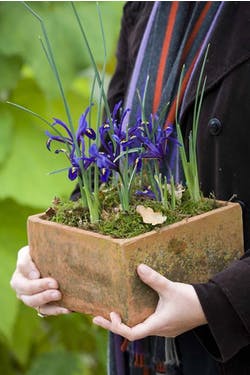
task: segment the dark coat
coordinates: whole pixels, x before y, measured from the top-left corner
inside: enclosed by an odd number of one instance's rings
[[[244,205],[244,227],[245,249],[250,248],[250,94],[250,6],[249,2],[226,2],[210,41],[209,58],[206,65],[207,85],[199,123],[198,146],[199,172],[202,190],[205,196],[213,192],[218,199],[227,200],[236,195],[238,200]],[[250,375],[250,253],[246,252],[245,258],[233,263],[229,268],[213,277],[208,283],[194,286],[198,295],[209,324],[198,328],[193,331],[211,355],[219,361],[222,374],[233,375]],[[125,7],[117,53],[117,68],[110,85],[109,94],[109,101],[111,106],[125,96],[139,46],[153,3],[149,2],[128,2]],[[183,133],[187,135],[190,131],[195,93],[199,72],[191,84],[184,107],[185,108],[181,121]]]

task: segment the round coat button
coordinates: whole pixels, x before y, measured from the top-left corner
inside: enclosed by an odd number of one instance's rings
[[[222,130],[222,125],[220,121],[216,118],[212,118],[212,120],[211,118],[208,124],[208,127],[210,134],[215,136],[220,134]]]

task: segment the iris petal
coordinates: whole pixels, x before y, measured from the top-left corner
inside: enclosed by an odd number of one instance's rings
[[[85,135],[89,138],[94,140],[96,139],[96,135],[95,131],[91,128],[87,128],[85,132]]]
[[[78,128],[76,134],[76,138],[78,142],[80,137],[83,133],[84,135],[87,127],[87,123],[86,119],[88,114],[90,110],[90,105],[81,116],[79,120]]]
[[[55,118],[53,118],[55,122],[51,125],[53,126],[57,125],[57,124],[62,126],[65,129],[69,136],[72,141],[73,141],[73,138],[72,133],[69,128],[64,122],[59,119]]]
[[[68,175],[69,179],[72,181],[76,179],[78,175],[78,168],[73,166],[69,168]]]

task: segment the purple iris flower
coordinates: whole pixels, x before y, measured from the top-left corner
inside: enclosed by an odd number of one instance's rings
[[[55,152],[56,153],[64,152],[71,163],[71,167],[69,168],[68,175],[69,179],[72,180],[76,179],[80,174],[80,161],[84,169],[88,168],[94,160],[94,158],[87,158],[85,154],[85,136],[92,140],[96,140],[96,134],[94,130],[88,126],[87,119],[86,119],[90,109],[90,107],[88,107],[85,112],[81,115],[76,133],[75,134],[75,139],[80,150],[80,157],[76,152],[76,146],[74,142],[74,137],[72,132],[68,126],[62,121],[60,119],[54,118],[54,122],[51,126],[55,127],[57,126],[63,128],[64,133],[66,130],[66,136],[60,135],[54,135],[47,131],[44,133],[49,137],[47,141],[46,145],[49,151],[51,151],[51,145],[52,141],[62,143],[66,145],[66,149],[56,149]]]
[[[90,107],[88,107],[84,113],[81,116],[79,120],[79,123],[78,128],[76,132],[76,138],[78,143],[82,140],[84,136],[86,136],[91,139],[94,140],[96,139],[96,134],[94,130],[92,128],[88,127],[88,124],[86,119],[88,114],[90,110]]]
[[[126,117],[127,112],[131,109],[127,109],[121,114],[121,118],[119,119],[117,114],[121,107],[122,102],[120,101],[114,108],[112,115],[112,131],[110,125],[108,119],[99,129],[101,141],[104,148],[108,151],[110,151],[111,142],[113,144],[112,140],[114,140],[119,150],[120,151],[124,150],[128,147],[132,148],[138,145],[138,141],[137,136],[139,131],[138,126],[139,128],[139,122],[133,127],[129,128],[127,132],[123,131],[123,123]],[[107,139],[109,133],[112,139]]]
[[[105,152],[99,150],[96,144],[92,144],[89,149],[89,158],[85,157],[84,159],[84,163],[89,163],[89,165],[93,163],[96,164],[99,170],[100,174],[100,178],[101,182],[107,182],[110,176],[111,172],[111,170],[119,171],[118,166],[118,164],[114,163],[111,158],[110,154],[106,154]]]
[[[106,178],[105,170],[113,170],[120,173],[121,162],[120,155],[127,150],[135,149],[135,151],[128,153],[128,161],[129,165],[136,166],[137,173],[141,168],[142,163],[140,153],[136,149],[140,150],[142,143],[142,139],[143,129],[140,127],[141,123],[138,119],[135,125],[129,128],[126,132],[122,130],[123,126],[123,122],[129,109],[126,109],[122,114],[120,120],[117,115],[122,103],[120,101],[115,107],[111,117],[112,117],[112,124],[111,126],[108,120],[101,125],[99,129],[102,153],[96,150],[97,162],[98,167],[101,168],[103,175],[101,175],[101,179]]]
[[[146,188],[142,190],[137,190],[135,193],[136,195],[148,198],[154,200],[156,200],[156,196],[154,192],[149,188]]]
[[[153,131],[152,136],[151,138],[147,137],[144,138],[144,143],[145,151],[142,156],[142,158],[163,160],[166,156],[169,148],[168,145],[169,141],[171,141],[177,144],[178,144],[178,142],[176,138],[170,136],[173,132],[173,126],[171,123],[167,129],[163,129],[158,125],[154,132]]]
[[[73,181],[74,180],[76,179],[79,174],[80,170],[79,163],[74,161],[72,161],[71,164],[72,164],[68,171],[68,178]]]

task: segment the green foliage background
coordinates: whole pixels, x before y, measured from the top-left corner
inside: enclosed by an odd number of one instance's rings
[[[54,117],[67,121],[56,84],[42,50],[39,38],[41,34],[40,26],[36,19],[26,10],[21,2],[0,2],[0,9],[0,236],[0,374],[9,375],[56,375],[105,374],[106,362],[106,332],[92,325],[90,317],[79,314],[41,319],[37,317],[35,311],[19,302],[10,287],[9,282],[15,266],[18,249],[27,243],[26,232],[26,222],[27,216],[44,210],[50,203],[54,196],[69,196],[75,184],[68,181],[66,174],[47,175],[49,172],[65,166],[63,157],[57,156],[47,151],[45,145],[44,125],[37,119],[21,111],[6,104],[7,100],[26,106],[50,120]],[[87,54],[69,2],[31,2],[30,4],[45,20],[75,124],[88,103],[92,72]],[[114,55],[119,31],[123,2],[101,2],[100,6],[104,24],[108,53],[107,78],[112,74],[115,63]],[[103,48],[95,2],[76,2],[76,4],[93,50],[96,60],[101,68],[103,57]]]

